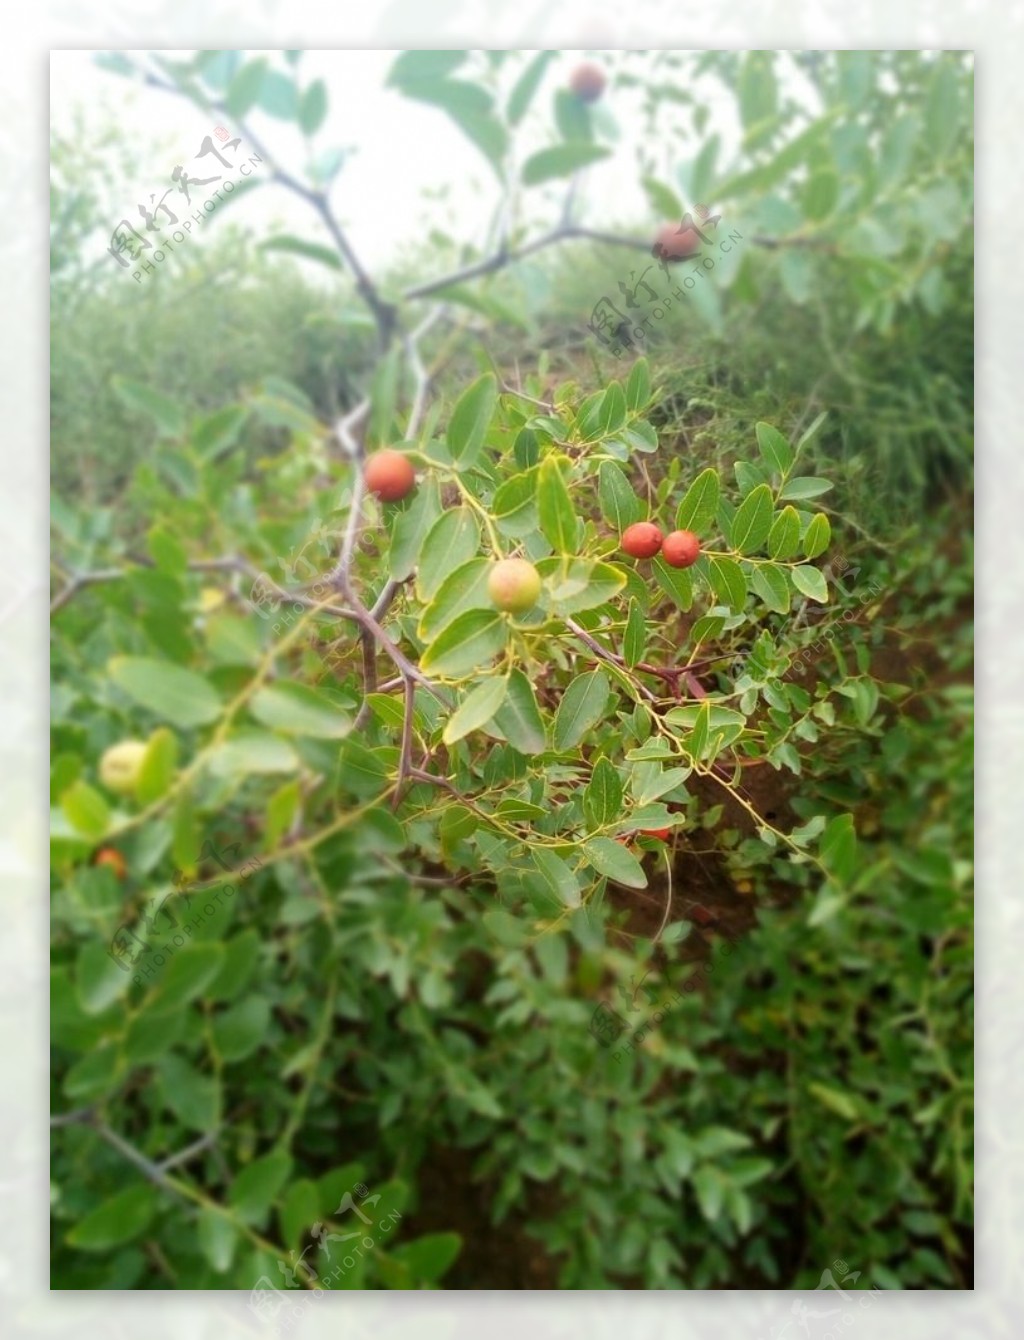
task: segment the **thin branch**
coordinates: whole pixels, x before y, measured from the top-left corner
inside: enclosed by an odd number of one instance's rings
[[[146,1176],[149,1180],[174,1196],[187,1201],[173,1181],[165,1175],[161,1167],[137,1150],[104,1122],[95,1119],[91,1124],[99,1135]]]
[[[566,618],[565,623],[575,636],[600,658],[611,664],[628,675],[630,674],[621,657],[608,650],[572,619]],[[653,703],[658,703],[658,698],[648,687],[631,675],[636,686],[643,696]]]
[[[212,1148],[217,1139],[218,1133],[214,1131],[203,1136],[177,1153],[166,1158],[157,1165],[161,1172],[165,1172],[190,1160],[200,1153]]]
[[[664,931],[670,915],[673,899],[672,860],[667,846],[664,852],[665,859],[667,892],[665,908],[661,923],[652,943],[657,945]]]
[[[430,381],[430,376],[423,364],[418,347],[419,341],[445,312],[445,304],[439,304],[431,311],[423,322],[404,338],[404,342],[407,358],[415,380],[415,392],[405,435],[412,440],[417,435],[425,406],[426,394]]]
[[[402,296],[407,300],[422,298],[464,281],[494,272],[539,250],[563,240],[588,239],[650,252],[650,241],[601,232],[576,225],[562,224],[518,248],[501,247],[488,257],[463,267],[443,277],[411,286],[404,291]]]
[[[282,601],[300,605],[305,608],[314,608],[336,617],[356,620],[352,611],[336,605],[324,605],[322,601],[306,596],[300,591],[292,592],[274,582],[263,572],[243,557],[234,556],[217,559],[189,561],[186,570],[197,572],[235,572],[255,579],[262,578],[267,589]],[[51,615],[63,607],[79,592],[92,585],[124,579],[132,571],[129,566],[124,568],[111,568],[74,575],[66,587],[55,597],[50,606]],[[155,568],[153,560],[138,555],[129,555],[127,561],[130,565],[147,568]]]
[[[415,703],[415,683],[406,676],[405,683],[405,699],[399,764],[396,788],[392,801],[392,808],[396,809],[400,802],[404,783],[409,778],[412,764],[413,723]]]
[[[273,179],[309,203],[320,216],[353,276],[358,291],[374,317],[382,350],[388,348],[395,325],[396,309],[381,297],[346,236],[324,192],[313,189],[280,167],[264,144],[244,119],[231,113],[224,100],[207,98],[202,98],[209,108],[223,113],[234,122],[242,133],[271,168]],[[190,96],[176,85],[158,77],[148,70],[144,70],[144,82],[151,87],[180,96]]]

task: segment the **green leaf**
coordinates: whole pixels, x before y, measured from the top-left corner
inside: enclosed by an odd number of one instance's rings
[[[537,705],[533,689],[527,676],[520,669],[514,669],[509,676],[507,691],[504,700],[492,718],[492,724],[518,752],[528,755],[542,754],[547,747],[546,730]]]
[[[77,1004],[86,1015],[100,1014],[123,994],[131,979],[131,972],[126,970],[128,965],[116,960],[106,945],[95,941],[89,941],[79,952],[76,962],[75,983]]]
[[[643,888],[647,887],[647,877],[639,860],[621,843],[607,837],[597,836],[583,842],[583,853],[586,859],[599,873],[626,887]]]
[[[812,519],[803,538],[803,552],[805,557],[810,560],[820,556],[829,546],[831,539],[831,529],[828,517],[823,513],[818,513]]]
[[[691,608],[693,600],[693,580],[691,571],[669,567],[659,553],[652,562],[652,573],[658,586],[683,610],[687,611]]]
[[[178,739],[170,729],[162,727],[153,734],[147,743],[146,751],[143,757],[136,787],[136,796],[143,805],[149,805],[167,793],[174,779],[178,752]]]
[[[408,1272],[412,1286],[437,1283],[456,1260],[461,1250],[463,1240],[459,1234],[454,1232],[440,1232],[426,1235],[396,1248],[392,1254],[392,1259],[397,1260]]]
[[[609,149],[582,141],[578,141],[539,151],[525,161],[520,178],[525,186],[535,185],[552,179],[570,176],[575,172],[608,156]]]
[[[784,436],[772,426],[764,422],[757,422],[756,433],[761,455],[770,470],[784,477],[793,464],[794,456],[792,449]]]
[[[193,796],[190,788],[185,788],[179,794],[175,803],[172,825],[172,835],[171,854],[175,864],[185,870],[194,870],[197,863],[201,843]]]
[[[422,601],[429,602],[438,591],[446,577],[477,554],[480,543],[480,525],[470,507],[463,506],[444,512],[434,524],[424,542],[417,568],[417,593]]]
[[[809,220],[820,221],[828,217],[835,207],[839,196],[840,183],[838,175],[830,169],[813,173],[801,192],[804,213]]]
[[[265,74],[261,84],[258,101],[259,107],[269,115],[284,121],[296,120],[298,115],[298,92],[294,79],[276,70],[270,69]]]
[[[452,413],[447,430],[446,440],[453,460],[465,464],[472,464],[478,456],[491,421],[497,401],[497,383],[493,373],[486,373],[469,386],[460,397]]]
[[[64,1079],[64,1092],[71,1100],[83,1103],[92,1102],[112,1091],[120,1080],[124,1066],[120,1050],[117,1045],[105,1044],[98,1047],[73,1065]]]
[[[486,724],[494,715],[504,700],[508,686],[508,679],[494,675],[475,686],[466,696],[444,728],[443,740],[446,745],[451,745]]]
[[[691,484],[679,505],[676,516],[676,525],[678,529],[690,529],[700,536],[705,534],[716,519],[720,493],[720,481],[717,471],[711,467],[703,471]]]
[[[568,559],[556,556],[540,560],[536,565],[545,585],[545,598],[548,607],[553,614],[564,617],[605,604],[620,592],[627,582],[626,572],[610,564],[579,558]]]
[[[266,1037],[271,1014],[269,1001],[264,997],[253,995],[245,998],[214,1019],[212,1029],[214,1043],[223,1060],[230,1062],[241,1060],[256,1050]]]
[[[220,1121],[222,1096],[220,1082],[216,1077],[203,1075],[180,1056],[172,1054],[163,1057],[159,1064],[160,1088],[163,1105],[190,1129],[206,1132],[214,1130]]]
[[[265,1220],[270,1207],[286,1183],[292,1169],[292,1159],[285,1153],[275,1152],[254,1161],[239,1174],[230,1187],[228,1201],[242,1221],[258,1228]]]
[[[815,567],[802,565],[789,570],[796,589],[809,598],[821,603],[826,603],[829,598],[826,580],[822,572]]]
[[[725,624],[724,618],[719,615],[703,615],[694,621],[690,630],[690,636],[694,646],[699,646],[702,642],[716,639],[720,636]]]
[[[730,538],[733,545],[741,554],[753,554],[763,545],[770,531],[774,515],[772,489],[766,484],[760,484],[750,492],[737,509],[732,522]]]
[[[70,786],[61,796],[61,808],[68,821],[76,831],[93,840],[101,839],[109,829],[111,821],[110,809],[101,793],[80,779]]]
[[[575,552],[577,545],[577,520],[571,499],[562,474],[562,464],[568,469],[569,463],[566,457],[548,456],[539,466],[537,493],[539,519],[542,532],[557,553],[570,554]]]
[[[160,717],[183,729],[206,724],[219,717],[223,709],[221,698],[209,682],[194,672],[169,662],[139,657],[116,657],[109,664],[109,673],[114,682],[136,701]]]
[[[478,85],[469,82],[431,76],[422,78],[402,77],[398,85],[404,94],[442,109],[456,124],[467,138],[479,148],[494,168],[496,175],[501,176],[508,143],[507,132],[493,113],[493,101],[490,95]]]
[[[859,1108],[851,1096],[837,1089],[828,1087],[816,1082],[810,1082],[807,1086],[809,1094],[816,1099],[828,1110],[850,1122],[858,1121],[861,1116]]]
[[[385,443],[393,439],[399,387],[401,356],[400,348],[396,345],[387,354],[380,358],[372,375],[370,391],[371,411],[366,435],[367,441],[376,444]]]
[[[79,1250],[105,1252],[137,1237],[148,1227],[156,1208],[156,1192],[153,1186],[144,1184],[130,1187],[120,1192],[88,1214],[70,1230],[67,1236],[68,1243]]]
[[[547,849],[536,847],[530,850],[531,858],[548,886],[559,900],[566,906],[572,908],[580,906],[581,900],[579,882],[576,875],[567,862]]]
[[[930,82],[925,110],[925,130],[929,145],[931,159],[940,159],[954,142],[960,120],[960,101],[957,83],[957,70],[952,55],[944,53],[936,58],[934,73]]]
[[[205,994],[207,999],[214,1001],[228,1001],[234,999],[249,982],[258,964],[261,948],[261,941],[258,933],[251,928],[228,941],[224,947],[224,954],[220,969],[209,985]]]
[[[643,659],[646,647],[646,617],[638,601],[634,598],[630,602],[626,625],[623,637],[623,659],[627,667],[631,669]]]
[[[158,436],[179,440],[185,433],[185,418],[180,404],[172,398],[145,385],[116,374],[111,380],[112,389],[125,406],[134,412],[144,414],[156,424]]]
[[[187,571],[188,555],[180,540],[164,526],[156,525],[147,534],[147,546],[157,568],[173,576],[180,576]]]
[[[206,988],[218,974],[224,959],[224,946],[216,942],[192,942],[177,950],[169,961],[159,970],[161,974],[150,1008],[162,1012],[179,1007],[202,995]]]
[[[307,1230],[321,1218],[319,1206],[319,1191],[316,1183],[304,1177],[290,1186],[279,1211],[282,1239],[284,1243],[289,1249],[298,1250],[302,1238]]]
[[[326,85],[322,79],[318,79],[303,93],[299,106],[298,121],[305,134],[311,136],[320,128],[327,114],[328,102]]]
[[[584,810],[591,828],[598,828],[614,822],[619,818],[622,809],[623,787],[617,770],[608,758],[601,757],[593,767],[590,781],[585,789],[583,798]]]
[[[668,220],[681,219],[686,211],[682,201],[675,191],[665,184],[650,176],[645,176],[640,180],[651,206],[652,212],[657,216]]]
[[[489,559],[480,557],[462,565],[450,573],[442,583],[432,601],[423,612],[417,630],[421,640],[428,641],[434,638],[457,616],[471,609],[480,608],[493,609],[487,589],[487,581],[492,564]]]
[[[436,520],[441,514],[440,489],[436,477],[428,475],[404,510],[397,512],[394,520],[388,562],[390,576],[397,582],[405,581],[415,569],[425,537]]]
[[[507,645],[508,627],[501,614],[493,609],[473,609],[459,615],[441,631],[425,650],[421,659],[421,668],[424,674],[439,675],[457,679],[468,675],[492,661]]]
[[[751,575],[751,587],[768,608],[775,612],[784,613],[790,609],[790,588],[784,572],[771,564],[762,564],[753,568]]]
[[[268,731],[238,729],[228,738],[213,748],[207,757],[207,766],[215,777],[244,779],[249,776],[297,772],[300,760],[291,744]]]
[[[599,669],[582,674],[574,679],[563,694],[556,713],[553,733],[555,750],[565,752],[576,747],[592,727],[603,717],[609,694],[608,677]]]
[[[633,364],[625,389],[626,402],[629,412],[636,413],[643,410],[650,401],[651,389],[648,361],[646,357],[641,357]]]
[[[598,432],[592,435],[598,437],[608,436],[616,431],[622,424],[626,416],[626,405],[625,396],[621,386],[617,381],[613,381],[605,390],[600,401],[598,415]]]
[[[467,51],[463,50],[420,49],[404,51],[397,57],[388,74],[386,85],[404,90],[432,80],[442,80],[466,60]]]
[[[538,515],[536,499],[538,472],[534,469],[528,469],[511,477],[496,490],[491,505],[491,510],[500,530],[505,534],[514,537],[524,537],[532,534],[538,529]]]
[[[262,57],[246,63],[232,79],[225,100],[226,110],[236,119],[242,118],[258,102],[264,78],[268,65],[267,59]]]
[[[510,125],[515,127],[522,119],[536,93],[547,66],[554,57],[555,51],[539,51],[526,67],[514,86],[509,97],[506,110],[506,116]]]
[[[259,244],[259,249],[265,251],[277,251],[300,256],[317,262],[338,271],[344,270],[344,266],[336,250],[330,246],[310,241],[288,234],[278,234]]]
[[[728,604],[734,612],[742,612],[745,603],[747,591],[742,569],[736,561],[728,557],[712,556],[708,559],[708,571],[711,585],[719,602]]]
[[[578,98],[569,89],[557,89],[554,98],[554,107],[555,121],[562,139],[569,142],[591,142],[594,138],[590,108]]]
[[[822,836],[820,846],[820,855],[822,862],[831,875],[842,881],[848,881],[855,872],[857,844],[853,818],[851,814],[842,814],[832,819],[828,824]]]
[[[180,1039],[185,1029],[186,1017],[185,1012],[152,1015],[145,1011],[134,1017],[129,1025],[123,1046],[124,1055],[127,1060],[138,1063],[158,1061],[167,1054]]]
[[[830,481],[807,477],[796,477],[790,478],[780,492],[780,500],[802,500],[818,496],[830,490],[834,486]]]
[[[727,1183],[718,1168],[712,1165],[702,1165],[693,1173],[692,1181],[703,1216],[709,1223],[717,1220],[722,1210]]]
[[[237,1230],[227,1212],[204,1207],[200,1211],[198,1221],[198,1240],[200,1249],[212,1268],[218,1273],[224,1274],[230,1267],[233,1259],[238,1236]]]
[[[338,739],[348,734],[352,724],[350,716],[343,712],[331,696],[322,690],[291,681],[279,681],[262,688],[249,700],[249,709],[252,715],[265,726],[291,734],[328,739]]]
[[[768,553],[773,560],[785,560],[793,557],[799,548],[800,530],[800,521],[797,510],[788,504],[775,518],[768,537]]]
[[[598,494],[601,513],[605,520],[620,534],[629,526],[641,518],[644,509],[641,501],[636,495],[621,467],[613,461],[605,461],[600,465]]]

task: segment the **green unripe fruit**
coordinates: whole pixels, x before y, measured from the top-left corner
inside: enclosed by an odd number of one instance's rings
[[[514,613],[523,613],[536,603],[541,591],[541,578],[535,566],[527,560],[520,558],[502,559],[493,566],[488,578],[488,592],[492,601],[499,609]]]
[[[102,783],[108,790],[120,795],[130,795],[135,791],[141,774],[142,764],[147,751],[147,745],[140,741],[126,740],[108,748],[101,757],[99,765],[99,776]]]

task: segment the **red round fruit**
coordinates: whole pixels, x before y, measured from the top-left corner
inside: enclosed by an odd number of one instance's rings
[[[116,849],[112,848],[101,848],[95,856],[93,864],[97,866],[108,866],[119,879],[125,879],[127,868],[123,855]]]
[[[688,568],[696,562],[700,552],[700,542],[696,534],[689,530],[679,530],[671,533],[664,540],[662,555],[668,565],[677,568]]]
[[[659,526],[649,522],[638,522],[628,527],[622,536],[621,547],[624,552],[636,558],[652,558],[662,549],[663,536]]]
[[[403,453],[385,448],[373,454],[366,462],[364,468],[364,479],[367,491],[385,502],[396,502],[406,497],[415,486],[416,480],[413,464]]]
[[[583,62],[574,69],[569,80],[569,88],[574,95],[585,103],[593,103],[601,97],[607,84],[607,78],[603,69],[592,62]]]
[[[640,830],[640,836],[657,839],[663,842],[669,842],[672,830],[669,828],[660,828],[651,830]]]
[[[694,256],[700,250],[701,240],[694,228],[667,223],[659,229],[651,252],[660,259],[680,261]]]

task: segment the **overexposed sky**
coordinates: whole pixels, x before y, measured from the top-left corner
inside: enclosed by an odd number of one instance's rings
[[[498,200],[498,183],[487,161],[442,110],[409,99],[384,84],[397,52],[380,50],[309,51],[302,56],[301,86],[323,77],[331,95],[328,116],[315,141],[316,148],[354,146],[333,188],[332,203],[359,257],[373,271],[393,258],[400,247],[424,238],[434,223],[459,239],[482,245]],[[68,133],[80,115],[92,142],[111,110],[121,124],[129,126],[138,151],[126,198],[112,201],[111,229],[122,218],[138,221],[138,203],[163,195],[175,164],[188,164],[213,126],[188,100],[151,89],[97,67],[92,51],[51,52],[51,118],[54,131]],[[618,90],[607,101],[623,131],[611,157],[588,170],[577,218],[597,228],[627,218],[655,221],[637,181],[636,148],[640,119],[634,93]],[[231,217],[263,238],[280,229],[313,241],[330,241],[310,207],[280,186],[255,192],[231,208]],[[565,52],[548,68],[530,114],[520,129],[521,157],[556,142],[551,98],[582,53]],[[248,115],[252,128],[287,170],[300,169],[306,152],[297,128],[256,110]],[[556,222],[564,181],[527,191],[527,208],[542,228]],[[734,135],[734,103],[708,81],[711,127]],[[102,259],[110,236],[92,240],[89,259]],[[201,162],[190,169],[195,176],[208,175]],[[679,182],[667,175],[668,184],[679,194]],[[424,276],[433,269],[425,257]]]

